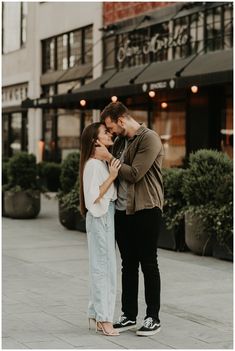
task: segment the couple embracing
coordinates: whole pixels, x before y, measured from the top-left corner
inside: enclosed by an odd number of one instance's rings
[[[82,133],[80,167],[80,202],[82,215],[86,215],[86,226],[88,242],[90,284],[88,314],[89,322],[95,322],[96,330],[108,336],[117,336],[120,332],[135,328],[138,311],[138,296],[139,264],[143,273],[144,279],[146,310],[146,315],[142,325],[135,333],[140,336],[152,336],[160,330],[159,312],[160,308],[160,277],[157,259],[157,242],[160,229],[163,203],[163,185],[161,171],[163,156],[163,147],[159,136],[153,131],[140,124],[132,118],[127,108],[120,102],[108,104],[101,114],[101,122],[89,125]],[[122,263],[122,314],[118,322],[113,323],[116,293],[116,266],[115,239],[120,252]]]

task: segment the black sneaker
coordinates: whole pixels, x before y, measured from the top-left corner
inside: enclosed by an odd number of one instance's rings
[[[151,336],[155,334],[160,331],[161,325],[160,327],[160,322],[159,322],[151,317],[149,317],[145,319],[142,327],[141,328],[137,330],[136,334],[139,336]]]
[[[114,324],[113,323],[113,327],[116,328],[114,329],[120,332],[126,331],[135,327],[136,325],[136,321],[129,320],[125,315],[122,315],[119,319],[119,321]]]

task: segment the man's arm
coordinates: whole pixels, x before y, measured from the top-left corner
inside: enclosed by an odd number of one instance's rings
[[[124,164],[123,162],[118,174],[125,180],[131,183],[135,183],[139,181],[148,171],[152,165],[162,148],[162,144],[160,138],[157,134],[153,133],[147,133],[140,142],[138,150],[131,165]]]
[[[113,156],[103,144],[98,140],[96,142],[99,146],[98,145],[95,149],[95,153],[94,155],[96,159],[109,162],[110,163],[114,157]]]

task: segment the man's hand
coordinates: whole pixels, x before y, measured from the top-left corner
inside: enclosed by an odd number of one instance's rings
[[[98,140],[96,140],[96,144],[99,145],[95,149],[94,157],[99,160],[104,160],[110,162],[113,156],[112,155],[104,145]]]

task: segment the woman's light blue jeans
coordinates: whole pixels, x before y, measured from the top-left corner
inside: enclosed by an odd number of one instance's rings
[[[115,306],[116,292],[116,259],[115,246],[114,223],[115,202],[110,202],[109,208],[107,213],[100,217],[94,217],[88,210],[86,217],[86,226],[88,242],[89,260],[89,281],[90,279],[88,314],[88,318],[94,318],[98,321],[104,321],[113,322],[113,318]]]

